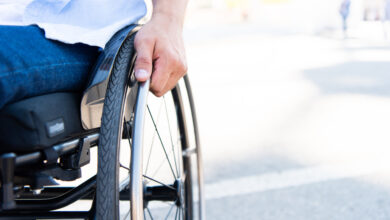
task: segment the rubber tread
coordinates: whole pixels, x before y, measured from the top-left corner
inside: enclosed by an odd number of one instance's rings
[[[120,134],[123,114],[124,97],[129,76],[129,72],[132,58],[135,54],[134,46],[134,35],[125,40],[124,44],[121,47],[114,63],[113,70],[110,77],[106,93],[102,118],[98,151],[98,163],[97,186],[97,210],[96,217],[100,220],[110,220],[119,219],[119,192],[118,188],[119,174],[119,139],[118,135]]]

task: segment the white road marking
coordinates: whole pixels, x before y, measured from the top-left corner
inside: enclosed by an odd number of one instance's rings
[[[325,166],[317,166],[313,167],[289,170],[285,171],[268,173],[264,174],[231,179],[227,180],[223,180],[205,185],[205,195],[206,200],[217,199],[227,197],[236,196],[267,191],[272,190],[298,186],[315,183],[340,179],[347,178],[357,177],[375,173],[386,170],[389,170],[389,164],[383,163],[377,163],[373,164],[371,160],[370,164],[362,162],[356,164]]]
[[[385,171],[390,173],[390,162],[379,160],[377,161],[364,161],[354,164],[341,164],[333,165],[315,166],[311,167],[287,170],[279,172],[274,172],[224,180],[219,181],[207,184],[205,184],[205,196],[206,200],[218,199],[227,197],[238,196],[261,192],[305,185],[322,182],[348,178],[354,178]],[[61,210],[81,210],[88,209],[90,205],[90,201],[83,201],[71,205]],[[161,203],[151,203],[150,206],[153,209],[168,208],[167,204]],[[122,208],[129,206],[125,203],[121,203]]]
[[[208,200],[219,199],[229,197],[245,195],[273,190],[299,186],[347,178],[354,178],[385,171],[390,172],[390,163],[385,160],[378,160],[376,161],[361,161],[358,163],[338,164],[315,166],[268,173],[237,178],[227,179],[211,183],[205,184],[205,199]],[[150,204],[152,209],[168,208],[166,204],[158,203]]]

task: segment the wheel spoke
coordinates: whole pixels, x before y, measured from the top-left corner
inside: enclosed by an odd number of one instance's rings
[[[182,209],[179,205],[178,209],[179,209],[178,219],[180,220],[181,218],[180,219]],[[176,220],[176,219],[175,218],[175,220]]]
[[[167,220],[172,210],[175,205],[175,204],[176,203],[172,204],[169,210],[167,216],[166,214],[165,220]]]
[[[167,160],[169,164],[169,166],[172,172],[172,174],[174,177],[175,180],[176,178],[176,176],[172,167],[171,160],[170,162],[169,157],[167,153],[166,149],[164,145],[161,137],[156,124],[155,123],[154,119],[149,108],[149,106],[147,106],[148,111],[153,123],[155,129],[159,138],[160,142],[165,154]]]
[[[177,219],[179,207],[176,207],[175,220]]]
[[[130,173],[130,168],[129,168],[125,166],[121,163],[120,164],[120,168],[122,168],[128,170]]]
[[[159,164],[156,170],[152,175],[153,176],[155,176],[161,168],[164,163],[165,162],[168,160],[162,160]]]
[[[160,99],[154,100],[145,106],[151,120],[147,122],[149,127],[148,133],[145,134],[145,139],[147,134],[148,141],[144,143],[145,153],[143,170],[143,184],[149,194],[142,200],[157,201],[167,204],[161,213],[152,206],[145,205],[143,212],[145,220],[157,218],[170,219],[184,219],[192,215],[191,210],[187,210],[187,204],[191,207],[192,203],[188,204],[186,199],[171,193],[177,192],[173,182],[178,181],[183,184],[189,181],[187,177],[192,173],[185,165],[186,161],[197,155],[196,148],[189,147],[192,143],[186,147],[182,140],[188,138],[186,133],[182,105],[179,92],[179,96],[172,90],[173,104],[169,96],[164,96]],[[155,194],[159,190],[168,196],[170,202],[162,201]],[[120,214],[126,218],[132,218],[131,210],[125,209]],[[127,162],[123,161],[119,164],[122,169],[129,171],[129,174],[133,173],[128,166],[123,165]],[[129,133],[129,127],[125,127],[125,132]],[[121,169],[121,178],[124,173],[125,171]],[[160,217],[153,216],[153,212]],[[170,182],[173,175],[174,181]],[[129,138],[129,144],[133,140]],[[158,146],[153,146],[160,144],[162,149]],[[173,201],[177,198],[177,203]],[[191,198],[191,194],[187,197]],[[170,191],[175,189],[175,192]]]
[[[123,191],[126,187],[129,187],[130,180],[130,176],[127,176],[124,180],[119,183],[119,191]]]
[[[150,209],[148,207],[146,208],[149,215],[152,220],[153,220],[153,219]]]
[[[147,174],[147,173],[149,166],[151,155],[153,149],[155,137],[156,132],[154,132],[152,139],[152,141],[148,156],[147,162],[145,170],[145,174]]]
[[[182,166],[182,160],[178,158],[181,158],[180,153],[182,154],[182,151],[180,150],[183,150],[178,147],[177,156],[177,157],[179,160],[178,167],[181,172]],[[177,146],[182,146],[181,145],[181,138],[178,138],[179,136],[179,127],[177,130],[176,138],[177,136]]]
[[[157,134],[156,129],[153,134],[151,146],[149,152],[146,166],[145,173],[147,176],[147,173],[149,166],[151,155],[154,144],[156,134],[156,132]],[[162,108],[162,104],[161,102],[157,116],[157,123],[159,122],[161,110]],[[149,109],[149,104],[148,107]]]
[[[169,188],[173,190],[177,190],[171,186],[165,184],[160,181],[154,179],[145,175],[143,175],[143,177],[148,179],[161,185]]]
[[[165,108],[166,115],[168,126],[168,128],[170,136],[172,150],[173,156],[174,161],[176,170],[177,176],[180,177],[180,175],[177,164],[176,157],[175,153],[173,140],[172,135],[170,123],[169,119],[167,106],[166,103],[165,96],[163,96],[163,100]]]
[[[130,175],[129,175],[124,179],[124,180],[119,183],[119,191],[121,191],[125,189],[125,188],[129,186],[130,179]],[[121,166],[119,167],[125,169],[129,171],[129,173],[130,174],[130,170],[129,168],[124,166],[124,165],[120,163],[119,165]]]
[[[124,219],[128,219],[127,218],[130,214],[130,210],[129,210],[124,218]]]
[[[181,219],[184,219],[184,215],[186,215],[185,212],[185,208],[181,206],[180,208],[181,210]]]
[[[163,183],[162,182],[150,177],[146,175],[143,175],[143,177],[147,179],[157,183],[161,185],[165,186],[173,190],[177,190],[176,189],[170,186]],[[122,190],[125,189],[121,186],[124,185],[121,183],[125,182],[129,182],[130,180],[129,176],[127,177],[126,178],[126,179],[121,182],[120,189]],[[121,164],[120,163],[120,167],[130,171],[130,169],[126,167]]]

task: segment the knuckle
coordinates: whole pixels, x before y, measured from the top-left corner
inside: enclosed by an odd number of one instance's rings
[[[186,63],[181,60],[180,60],[178,61],[177,62],[176,70],[178,74],[178,75],[182,76],[186,73],[188,68],[186,64]]]
[[[188,67],[186,63],[184,62],[182,62],[181,65],[181,69],[180,70],[182,71],[180,71],[182,75],[185,75],[187,73],[188,69]]]
[[[167,59],[172,63],[174,63],[177,59],[177,57],[175,53],[171,50],[167,50],[165,56],[166,54]]]
[[[154,93],[156,97],[161,97],[165,94],[161,92],[160,92],[156,92]]]
[[[181,69],[182,65],[182,63],[179,57],[177,56],[172,56],[170,57],[169,58],[169,62],[172,67],[172,69],[178,70]]]
[[[157,97],[161,97],[165,94],[164,93],[162,89],[159,89],[151,88],[152,93]]]
[[[174,64],[179,67],[183,64],[182,63],[179,57],[176,56],[172,58],[172,60],[173,64]]]
[[[139,64],[143,64],[150,65],[152,64],[150,60],[151,59],[147,59],[149,58],[143,56],[139,56],[138,58],[137,56],[137,61],[135,61]]]
[[[153,44],[154,40],[153,38],[149,37],[144,37],[143,39],[142,37],[142,41],[143,43],[148,45]]]

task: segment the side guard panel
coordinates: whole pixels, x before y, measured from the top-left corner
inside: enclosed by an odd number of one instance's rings
[[[92,76],[87,88],[84,93],[81,102],[81,119],[83,128],[87,130],[97,128],[101,126],[101,118],[103,110],[104,100],[108,82],[118,50],[122,45],[125,39],[138,31],[140,27],[136,25],[130,25],[116,33],[105,46],[104,50],[100,56],[92,72]]]

